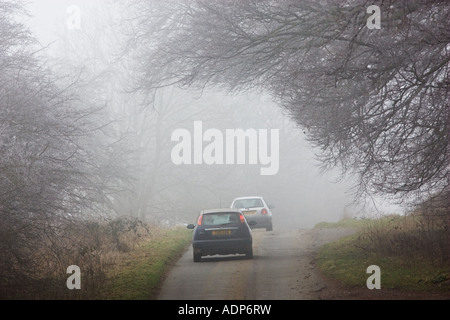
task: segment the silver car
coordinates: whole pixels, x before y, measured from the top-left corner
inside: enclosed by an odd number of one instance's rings
[[[240,209],[245,216],[248,221],[254,221],[258,223],[253,228],[266,228],[266,231],[273,231],[272,217],[272,213],[271,209],[274,208],[272,205],[268,206],[263,197],[259,196],[252,196],[250,197],[243,197],[235,198],[231,204],[231,208],[235,208]]]

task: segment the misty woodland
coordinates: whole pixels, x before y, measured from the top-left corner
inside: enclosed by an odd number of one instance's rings
[[[55,43],[43,44],[26,23],[30,13],[24,1],[0,0],[0,298],[17,297],[42,298],[40,290],[49,290],[66,279],[66,267],[77,264],[90,284],[103,281],[112,254],[129,251],[140,238],[153,234],[156,227],[168,227],[189,221],[204,207],[229,206],[229,200],[238,194],[276,193],[291,213],[299,208],[293,201],[313,187],[301,185],[309,176],[302,169],[302,138],[309,143],[324,172],[337,169],[340,177],[351,177],[350,189],[356,200],[374,196],[387,199],[411,209],[426,203],[431,205],[430,214],[439,214],[448,222],[445,233],[449,234],[450,131],[450,4],[448,0],[355,1],[241,0],[163,0],[93,1],[89,9],[82,10],[78,27],[70,28],[71,13],[63,15]],[[259,158],[242,159],[240,163],[217,152],[225,149],[226,129],[269,133],[259,145]],[[200,122],[214,134],[197,138],[202,148],[220,138],[225,139],[199,164],[195,164],[193,127]],[[375,4],[380,14],[376,28],[369,28],[367,7]],[[191,148],[189,131],[175,131],[186,127],[192,133],[192,156],[183,152]],[[184,132],[186,147],[177,144]],[[259,172],[272,166],[270,173],[263,175]],[[277,134],[279,141],[271,140],[271,132]]]

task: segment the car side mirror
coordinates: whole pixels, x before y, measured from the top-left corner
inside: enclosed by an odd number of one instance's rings
[[[270,210],[271,209],[274,209],[275,207],[276,206],[272,204],[268,206]]]
[[[258,223],[255,221],[248,221],[248,225],[250,226],[254,226]]]
[[[194,229],[195,227],[195,225],[193,224],[188,224],[187,227],[187,229]]]

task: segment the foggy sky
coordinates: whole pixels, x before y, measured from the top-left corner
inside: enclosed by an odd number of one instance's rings
[[[247,190],[251,189],[253,194],[235,194],[234,196],[261,195],[265,197],[268,203],[275,204],[274,215],[280,226],[306,228],[311,227],[316,223],[322,221],[336,221],[342,218],[345,213],[358,216],[366,214],[353,207],[346,207],[351,203],[352,199],[350,192],[351,181],[335,182],[338,175],[336,171],[321,173],[318,167],[319,163],[314,158],[314,150],[302,137],[300,131],[291,120],[289,125],[293,131],[299,133],[295,147],[283,148],[283,141],[281,141],[282,147],[280,151],[280,172],[273,176],[260,177],[255,181],[247,181]],[[65,23],[68,18],[67,8],[72,5],[80,6],[81,12],[81,29],[91,22],[87,19],[83,19],[83,11],[88,9],[97,1],[87,0],[34,0],[27,7],[32,17],[27,21],[32,31],[44,47],[57,40],[59,35],[65,33],[60,29]],[[206,206],[226,206],[230,204],[232,195],[230,191],[225,195],[218,194],[214,196],[210,194],[203,204]],[[287,158],[289,152],[289,160],[296,159],[296,170],[290,174],[282,171],[291,169],[292,163],[288,164],[283,160]],[[390,212],[398,209],[392,206],[377,202],[382,212]],[[234,97],[232,103],[239,104],[240,109],[245,107],[247,97],[242,97],[242,105],[239,101],[239,97]],[[77,32],[77,30],[70,30],[70,32]],[[267,104],[272,102],[265,100]],[[202,102],[208,104],[207,100]],[[165,133],[170,136],[170,132]],[[203,206],[200,202],[199,207]]]

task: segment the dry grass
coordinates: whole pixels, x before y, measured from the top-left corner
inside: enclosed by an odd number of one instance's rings
[[[417,210],[407,215],[401,216],[391,216],[385,217],[371,221],[365,224],[359,240],[360,246],[366,251],[381,255],[393,256],[402,258],[404,263],[412,265],[417,264],[431,264],[435,266],[450,266],[450,241],[449,216],[448,211],[437,208],[422,207]]]
[[[129,218],[118,218],[113,220],[103,221],[71,221],[64,224],[60,224],[51,232],[43,232],[39,242],[34,244],[34,250],[29,252],[27,261],[23,264],[11,260],[7,270],[7,274],[3,273],[0,289],[0,299],[90,299],[96,297],[106,278],[106,274],[115,268],[119,261],[131,251],[157,237],[161,231],[158,227],[147,225],[138,220]],[[67,279],[72,274],[66,274],[69,265],[76,265],[80,267],[82,283],[82,290],[68,290],[66,283]]]
[[[447,205],[447,199],[443,198],[446,201],[426,202],[409,214],[402,216],[398,215],[384,216],[377,219],[366,219],[361,225],[358,233],[322,247],[319,253],[319,266],[324,273],[348,285],[365,288],[367,276],[366,269],[369,265],[377,265],[381,268],[383,288],[399,289],[417,292],[449,292],[450,286],[450,217]]]

